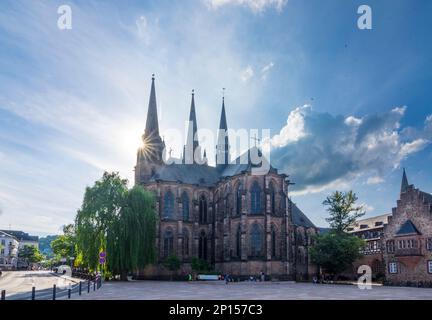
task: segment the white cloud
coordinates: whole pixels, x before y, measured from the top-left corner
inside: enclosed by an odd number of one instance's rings
[[[145,44],[149,45],[150,43],[150,33],[148,27],[148,23],[147,18],[143,15],[142,15],[135,21],[137,29],[137,33],[140,38],[142,38],[145,43]]]
[[[392,112],[402,115],[404,115],[405,112],[407,107],[405,106],[401,106],[403,107],[397,107],[393,109],[392,108]]]
[[[247,82],[248,81],[254,76],[254,72],[251,66],[249,65],[242,71],[240,77],[243,82]]]
[[[382,177],[378,176],[373,176],[368,178],[366,183],[369,185],[379,184],[384,182],[385,181]]]
[[[362,206],[364,211],[367,213],[371,213],[369,212],[374,211],[375,208],[372,206],[365,203],[363,203],[359,205]]]
[[[270,63],[264,66],[261,70],[261,77],[264,81],[266,79],[269,72],[274,66],[274,64],[275,63],[271,62]]]
[[[311,108],[297,108],[290,112],[287,123],[280,132],[271,139],[273,148],[271,158],[274,165],[290,175],[296,184],[293,188],[297,194],[314,193],[332,189],[336,185],[341,186],[345,183],[349,185],[358,179],[368,175],[367,184],[382,183],[381,178],[385,172],[399,167],[402,160],[426,147],[431,142],[427,139],[421,138],[408,139],[401,133],[405,130],[398,127],[407,107],[397,108],[385,113],[368,115],[361,118],[336,116],[325,113],[314,112]]]
[[[348,116],[345,120],[345,124],[352,126],[357,126],[361,125],[362,121],[360,118],[357,118],[353,116]]]
[[[424,139],[418,139],[411,142],[406,142],[408,143],[401,144],[401,148],[399,152],[400,158],[404,158],[411,154],[419,151],[423,149],[426,145],[430,143],[430,142]]]
[[[305,131],[305,114],[312,108],[308,105],[303,105],[305,106],[295,108],[289,115],[287,120],[287,124],[281,129],[279,134],[274,135],[271,139],[271,145],[275,147],[282,147],[295,142],[307,136],[307,134]]]
[[[281,12],[289,0],[205,0],[211,8],[216,9],[223,6],[230,5],[244,6],[250,9],[255,13],[258,13],[272,7],[276,9],[279,12]]]

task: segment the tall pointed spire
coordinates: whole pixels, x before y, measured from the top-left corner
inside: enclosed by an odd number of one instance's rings
[[[406,172],[404,167],[403,171],[403,175],[401,185],[401,193],[406,192],[408,188],[408,186],[409,186],[407,177]]]
[[[224,96],[223,94],[222,103],[222,107],[219,127],[218,134],[218,143],[216,149],[216,162],[217,166],[225,165],[230,162],[229,155],[229,146],[228,133],[228,129],[225,109]]]
[[[148,108],[146,124],[144,137],[147,139],[152,139],[152,137],[158,137],[159,135],[158,117],[157,112],[157,106],[155,88],[155,78],[153,73],[152,78],[152,80],[151,89]]]
[[[197,124],[195,107],[194,90],[192,90],[191,105],[190,109],[189,122],[186,142],[185,149],[184,161],[189,164],[197,162],[194,156],[196,152],[197,148],[199,148],[198,138],[197,133]]]
[[[139,184],[147,182],[151,178],[157,167],[163,164],[163,153],[165,148],[165,144],[160,137],[158,121],[156,96],[155,89],[155,78],[153,73],[147,116],[145,131],[142,136],[143,144],[138,150],[137,155],[137,163],[135,167],[135,183]]]

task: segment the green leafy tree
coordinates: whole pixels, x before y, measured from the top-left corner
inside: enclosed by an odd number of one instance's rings
[[[346,231],[348,227],[353,225],[359,217],[363,216],[365,213],[362,206],[355,206],[355,203],[358,199],[355,193],[351,191],[345,193],[337,191],[331,195],[327,197],[323,204],[323,205],[328,206],[327,210],[330,214],[330,217],[325,220],[329,222],[331,229],[341,232]]]
[[[19,249],[18,252],[18,256],[20,259],[24,259],[27,263],[37,263],[43,260],[43,256],[42,255],[36,247],[29,245],[25,245]]]
[[[351,266],[353,262],[361,257],[360,249],[364,246],[364,241],[357,237],[346,233],[342,233],[333,230],[325,234],[315,236],[315,242],[310,251],[311,258],[313,262],[323,268],[328,273],[334,276],[344,271]]]
[[[70,224],[63,227],[63,235],[57,236],[51,243],[51,248],[57,259],[65,258],[69,260],[72,257],[76,258],[76,239],[75,228],[73,224]]]
[[[329,222],[331,229],[328,233],[323,234],[319,234],[314,237],[314,244],[311,248],[310,252],[312,261],[323,268],[326,272],[334,276],[350,267],[354,261],[363,255],[359,252],[365,244],[363,240],[353,235],[346,233],[347,228],[355,224],[357,219],[364,215],[362,206],[356,206],[355,203],[358,199],[356,195],[351,191],[345,193],[337,191],[327,197],[323,204],[328,206],[327,210],[330,214],[330,218],[325,219]]]
[[[100,180],[96,181],[94,186],[86,188],[82,206],[78,211],[75,221],[75,226],[77,245],[83,265],[93,270],[97,269],[99,265],[99,252],[106,249],[106,240],[109,228],[115,223],[122,207],[124,204],[127,193],[127,180],[123,179],[115,172],[111,173],[105,172]]]
[[[113,222],[108,230],[107,237],[107,266],[109,270],[116,274],[120,274],[122,279],[126,278],[127,273],[143,268],[147,265],[154,262],[156,253],[155,247],[156,225],[155,200],[153,193],[146,191],[142,186],[134,186],[127,194],[119,215],[115,216]]]

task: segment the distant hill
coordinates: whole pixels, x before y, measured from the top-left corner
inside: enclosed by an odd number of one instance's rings
[[[51,246],[51,242],[57,238],[59,236],[55,235],[47,235],[49,236],[39,238],[39,249],[41,253],[45,255],[49,258],[53,257],[53,252]]]

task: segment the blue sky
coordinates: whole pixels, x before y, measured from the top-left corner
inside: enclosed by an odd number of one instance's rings
[[[155,73],[161,132],[174,128],[183,130],[188,115],[191,88],[195,89],[198,127],[216,130],[220,111],[222,88],[226,87],[226,103],[228,126],[234,129],[246,128],[271,129],[272,147],[271,161],[291,176],[296,185],[292,189],[293,199],[318,226],[325,226],[326,213],[320,202],[332,191],[353,189],[366,208],[368,216],[390,213],[398,197],[402,167],[406,167],[410,182],[426,191],[432,191],[432,146],[431,88],[432,81],[431,2],[402,0],[385,1],[215,0],[191,1],[0,1],[0,228],[22,229],[40,235],[58,233],[62,225],[72,221],[81,203],[85,187],[101,176],[104,170],[116,170],[133,182],[133,168],[145,121],[151,75]],[[372,30],[359,30],[357,9],[362,3],[372,7]],[[59,30],[57,8],[64,4],[70,5],[72,12],[72,30]],[[173,155],[179,155],[181,146],[172,142]]]

